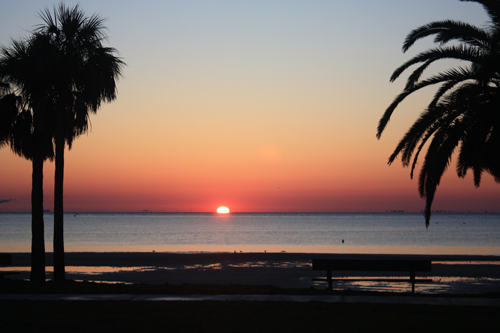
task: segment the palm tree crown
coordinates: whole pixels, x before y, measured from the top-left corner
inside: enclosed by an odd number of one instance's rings
[[[418,54],[395,70],[391,77],[391,82],[397,79],[402,73],[413,65],[418,65],[409,76],[404,89],[386,110],[379,122],[377,134],[378,139],[386,127],[394,110],[407,96],[425,87],[440,84],[432,100],[401,140],[389,160],[389,165],[400,155],[404,166],[411,166],[411,178],[420,153],[427,142],[429,143],[419,177],[419,194],[426,199],[425,218],[428,227],[431,214],[431,207],[437,187],[450,162],[455,149],[459,147],[456,170],[459,177],[464,177],[470,168],[473,173],[475,186],[479,187],[483,171],[491,174],[496,182],[500,181],[500,2],[492,0],[460,0],[477,2],[483,5],[491,20],[489,26],[483,29],[467,23],[450,20],[432,22],[411,31],[404,42],[402,51],[406,52],[417,41],[428,36],[435,36],[434,42],[439,46]],[[435,61],[453,59],[465,62],[467,66],[455,67],[421,80],[422,73]]]
[[[45,65],[48,53],[47,48],[35,38],[30,38],[25,40],[13,41],[11,47],[0,47],[0,95],[1,99],[0,106],[0,111],[2,119],[0,145],[9,144],[12,150],[18,155],[27,159],[33,159],[34,153],[34,143],[43,145],[43,159],[53,158],[52,131],[49,119],[53,116],[51,102],[45,89],[48,72]],[[39,136],[34,138],[35,131]]]
[[[121,60],[115,56],[116,50],[110,47],[104,47],[102,43],[107,37],[105,33],[104,20],[96,14],[87,18],[78,5],[72,8],[68,8],[61,4],[52,12],[46,9],[39,14],[44,23],[35,30],[40,39],[46,39],[48,44],[54,49],[54,54],[50,60],[52,69],[51,82],[54,98],[57,102],[59,108],[63,108],[65,125],[65,138],[70,148],[74,138],[87,130],[89,112],[96,113],[102,102],[112,102],[117,96],[116,79],[121,76],[121,70],[124,64]]]

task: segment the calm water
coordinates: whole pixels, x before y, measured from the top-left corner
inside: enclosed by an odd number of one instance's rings
[[[101,252],[130,251],[217,252],[222,251],[271,252],[364,253],[452,254],[485,254],[500,255],[500,214],[434,214],[429,229],[425,228],[422,214],[400,213],[339,213],[325,214],[235,213],[224,216],[207,213],[67,213],[65,217],[65,244],[67,252],[78,251]],[[30,214],[18,213],[0,213],[0,252],[30,252]],[[52,227],[53,215],[49,213],[45,215],[46,233],[46,250],[52,252]]]

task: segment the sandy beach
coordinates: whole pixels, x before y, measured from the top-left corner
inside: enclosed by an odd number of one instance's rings
[[[432,278],[433,282],[429,284],[417,284],[417,291],[424,293],[475,293],[500,292],[500,256],[435,255],[384,255],[289,253],[178,253],[136,252],[132,253],[120,252],[101,253],[91,252],[73,252],[66,254],[67,278],[72,280],[156,284],[206,284],[271,285],[286,288],[326,288],[326,283],[313,281],[313,278],[324,277],[324,272],[312,270],[312,258],[361,259],[394,259],[401,258],[428,259],[433,261],[432,272],[417,274],[417,277]],[[355,290],[408,291],[411,286],[407,283],[361,282],[341,282],[333,288]],[[27,270],[12,278],[27,279],[29,274],[30,253],[13,253],[13,270]],[[358,272],[339,272],[337,276],[361,277],[368,276],[387,276],[392,274],[376,272],[365,274]],[[52,255],[47,253],[47,277],[51,278]]]

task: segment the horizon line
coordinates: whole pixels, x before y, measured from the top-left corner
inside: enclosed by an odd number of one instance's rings
[[[386,210],[388,211],[331,211],[327,212],[315,211],[297,211],[293,212],[277,211],[246,212],[242,211],[231,212],[227,214],[223,214],[221,215],[242,214],[399,214],[415,214],[424,213],[424,211]],[[195,212],[193,211],[156,211],[145,210],[141,211],[65,211],[64,214],[139,214],[149,214],[153,213],[166,214],[220,214],[214,211]],[[444,210],[436,210],[431,213],[436,214],[496,214],[500,213],[495,211],[466,211]],[[0,213],[18,213],[22,214],[31,213],[31,211],[0,211]],[[44,213],[48,213],[53,214],[53,211],[49,210],[44,210]]]

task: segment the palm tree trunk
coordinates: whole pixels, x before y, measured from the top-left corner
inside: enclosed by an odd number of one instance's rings
[[[54,261],[54,282],[61,282],[65,281],[65,268],[64,247],[64,243],[63,194],[64,168],[64,151],[65,147],[64,130],[64,122],[63,117],[60,113],[56,120],[56,132],[55,147],[56,151],[55,158],[55,170],[54,205],[54,235],[53,239]]]
[[[35,148],[32,164],[32,191],[31,195],[32,223],[32,237],[31,260],[31,273],[30,280],[33,282],[45,282],[45,257],[44,234],[43,203],[43,162],[44,164],[43,153],[39,147]]]

